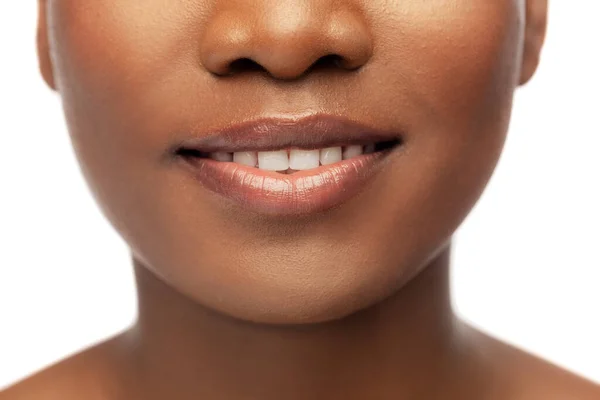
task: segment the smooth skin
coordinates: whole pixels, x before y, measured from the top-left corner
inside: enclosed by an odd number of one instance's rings
[[[50,400],[326,399],[363,400],[532,400],[600,399],[599,387],[475,330],[458,319],[451,310],[448,278],[452,235],[476,203],[495,169],[506,138],[514,91],[534,76],[546,30],[547,0],[529,0],[39,0],[38,52],[41,72],[47,84],[61,95],[71,138],[84,175],[103,212],[130,247],[138,285],[139,318],[134,326],[117,336],[22,381],[0,395],[1,400],[41,399]],[[176,142],[202,131],[265,116],[297,116],[318,113],[342,115],[381,128],[403,132],[404,143],[364,192],[341,206],[313,216],[277,218],[254,214],[220,199],[194,181],[167,150]]]

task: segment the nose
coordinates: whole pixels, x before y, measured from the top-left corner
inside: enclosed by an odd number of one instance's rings
[[[309,70],[319,67],[329,67],[338,70],[353,71],[365,65],[372,56],[373,44],[369,29],[364,17],[357,7],[343,6],[344,1],[319,0],[247,0],[243,1],[221,0],[217,5],[204,30],[200,47],[201,62],[207,70],[219,76],[236,74],[254,70],[266,71],[271,76],[278,79],[297,79],[307,74]]]

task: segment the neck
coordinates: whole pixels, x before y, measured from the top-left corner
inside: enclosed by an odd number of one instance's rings
[[[148,399],[170,398],[185,399],[211,398],[240,399],[312,399],[339,398],[348,399],[385,398],[393,395],[396,399],[437,398],[432,390],[445,392],[456,382],[457,368],[463,353],[463,330],[451,310],[449,290],[449,246],[406,286],[385,301],[340,320],[313,325],[293,326],[272,326],[255,324],[237,320],[206,309],[169,287],[136,261],[135,266],[139,296],[139,318],[137,323],[124,337],[132,351],[132,373],[137,384],[133,391]]]

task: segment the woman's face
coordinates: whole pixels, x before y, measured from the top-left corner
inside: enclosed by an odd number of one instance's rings
[[[448,245],[451,235],[473,207],[493,172],[505,140],[514,89],[533,75],[544,31],[545,0],[202,0],[41,0],[40,57],[43,76],[60,93],[75,150],[92,191],[107,217],[129,244],[136,259],[177,290],[205,306],[238,318],[269,323],[307,323],[339,318],[393,294]],[[199,169],[177,151],[181,142],[202,144],[214,131],[244,122],[280,118],[292,121],[313,115],[345,118],[398,137],[399,144],[377,155],[376,166],[351,190],[344,181],[320,195],[337,200],[306,206],[299,197],[299,208],[261,200],[251,204],[234,197],[238,187],[229,188],[229,196],[214,186],[227,185],[227,174],[213,175],[213,186],[198,178]],[[262,171],[273,185],[302,181],[297,176]],[[203,160],[210,175],[217,161]]]

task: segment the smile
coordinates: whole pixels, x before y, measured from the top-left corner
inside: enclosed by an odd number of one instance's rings
[[[293,120],[270,119],[247,123],[185,140],[173,147],[173,153],[202,186],[222,197],[236,203],[249,211],[273,215],[293,215],[314,213],[341,205],[362,191],[381,168],[383,159],[403,142],[400,133],[381,131],[337,117],[319,115]]]

